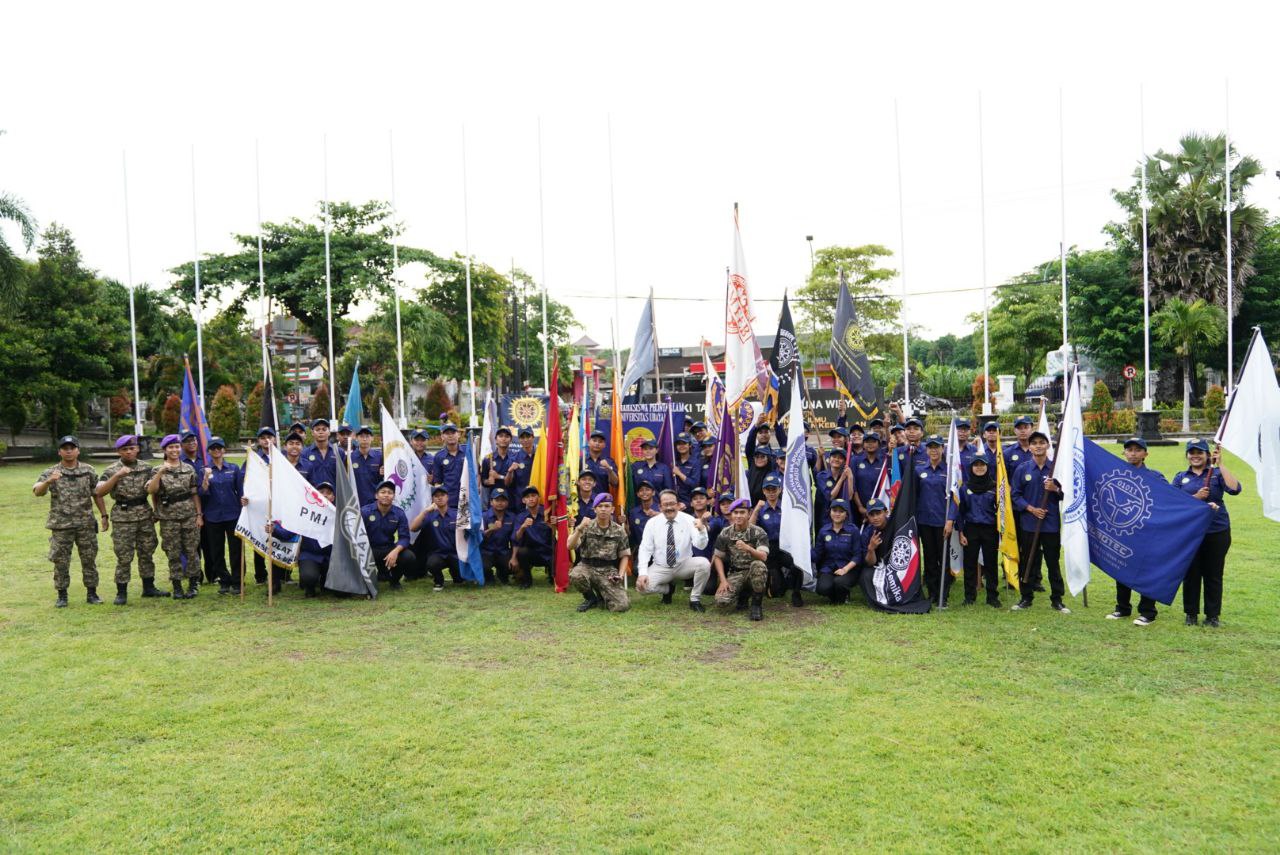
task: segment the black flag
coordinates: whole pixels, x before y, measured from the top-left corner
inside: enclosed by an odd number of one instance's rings
[[[779,324],[769,359],[769,365],[772,372],[778,379],[778,397],[774,412],[780,416],[787,414],[790,410],[794,377],[799,361],[798,345],[787,296],[784,292],[784,299]]]
[[[880,393],[874,382],[852,299],[849,293],[844,270],[840,269],[840,289],[833,328],[830,354],[832,367],[841,390],[849,399],[860,421],[867,421],[880,414]]]
[[[259,427],[269,427],[278,434],[279,427],[277,418],[272,376],[269,361],[264,356],[264,378]]]
[[[915,472],[910,451],[906,458],[905,472],[876,552],[877,561],[874,566],[863,571],[860,581],[869,604],[875,609],[897,613],[922,614],[930,611],[932,605],[922,594],[922,557],[918,526],[915,515],[916,491],[916,479],[909,474]]]

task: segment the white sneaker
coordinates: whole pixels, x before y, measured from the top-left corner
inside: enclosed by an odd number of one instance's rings
[[[1056,611],[1064,615],[1071,614],[1071,610],[1063,604],[1059,603],[1060,604],[1051,604],[1051,608]]]
[[[433,591],[437,592],[441,592],[445,589],[443,585],[436,585],[433,587]]]
[[[1136,626],[1148,626],[1154,623],[1154,619],[1143,616],[1140,616],[1132,622]]]
[[[1114,611],[1106,615],[1105,618],[1109,620],[1117,620],[1124,619],[1128,618],[1128,615],[1118,611]]]

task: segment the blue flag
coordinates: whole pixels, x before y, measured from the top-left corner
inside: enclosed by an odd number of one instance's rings
[[[484,569],[480,546],[483,539],[481,497],[474,451],[469,439],[461,444],[465,452],[458,507],[455,542],[461,578],[484,586]]]
[[[639,389],[633,394],[628,394],[632,386],[637,384],[648,374],[654,371],[657,363],[657,352],[654,331],[652,294],[646,303],[639,320],[633,344],[620,388],[624,395],[624,403],[638,403]]]
[[[358,430],[363,421],[363,412],[361,400],[361,392],[358,372],[359,366],[359,357],[357,359],[353,373],[342,421],[352,426],[352,430]]]
[[[665,410],[662,423],[657,440],[658,460],[664,463],[674,471],[676,460],[674,445],[675,436],[672,403],[669,395],[665,402]]]
[[[1199,548],[1212,518],[1212,511],[1206,504],[1170,485],[1159,475],[1147,469],[1133,467],[1085,437],[1085,494],[1089,497],[1087,511],[1090,561],[1119,582],[1164,604],[1171,603],[1192,559]]]
[[[207,450],[210,433],[191,371],[189,361],[184,358],[185,370],[179,425],[180,434],[189,431],[196,433],[198,444],[196,458],[202,470],[210,465]]]

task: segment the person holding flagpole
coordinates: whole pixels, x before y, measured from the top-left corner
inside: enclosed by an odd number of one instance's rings
[[[1136,469],[1143,469],[1163,480],[1165,476],[1147,466],[1145,462],[1148,455],[1148,449],[1146,441],[1140,437],[1132,437],[1124,442],[1123,452],[1126,462]],[[1131,615],[1132,609],[1131,600],[1132,588],[1116,580],[1116,607],[1114,611],[1106,615],[1106,619],[1113,620],[1127,619]],[[1158,614],[1157,600],[1145,594],[1140,594],[1138,608],[1139,616],[1132,622],[1138,626],[1148,626],[1154,622]]]
[[[913,474],[917,479],[915,516],[917,521],[923,559],[923,581],[931,601],[937,603],[939,609],[945,609],[952,582],[951,574],[944,571],[944,557],[947,551],[947,541],[951,533],[947,518],[949,499],[947,491],[948,476],[943,452],[946,444],[940,435],[931,435],[925,443],[926,455],[917,465]],[[905,470],[902,477],[912,477]]]
[[[1062,601],[1065,591],[1060,559],[1062,486],[1053,478],[1054,463],[1048,458],[1049,438],[1041,431],[1031,431],[1029,438],[1030,459],[1024,461],[1014,473],[1010,487],[1013,505],[1018,513],[1018,547],[1025,571],[1022,575],[1021,598],[1011,609],[1016,610],[1029,609],[1033,602],[1036,586],[1040,585],[1042,562],[1047,565],[1050,584],[1051,608],[1063,614],[1071,614]]]
[[[1207,532],[1189,567],[1183,583],[1183,605],[1187,627],[1197,625],[1201,607],[1201,593],[1203,589],[1203,610],[1206,627],[1216,628],[1220,625],[1225,559],[1231,545],[1231,522],[1224,500],[1225,495],[1239,495],[1242,490],[1239,480],[1222,465],[1220,448],[1210,452],[1208,441],[1194,438],[1186,444],[1187,470],[1174,477],[1174,486],[1208,504],[1214,513]]]

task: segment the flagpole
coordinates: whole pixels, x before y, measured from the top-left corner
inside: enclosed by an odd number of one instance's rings
[[[398,248],[396,214],[395,163],[393,131],[388,130],[391,189],[391,211],[392,219],[391,240],[393,257],[391,282],[394,298],[396,329],[398,394],[399,408],[398,426],[403,430],[407,425],[407,412],[405,404],[403,353],[403,345],[399,291],[398,266]]]
[[[467,152],[465,123],[462,127],[462,157],[464,220],[464,241],[466,258],[465,271],[467,326],[467,336],[470,371],[470,401],[471,407],[470,426],[473,430],[477,427],[475,368],[472,308],[471,271],[471,257],[469,239],[469,209],[467,163],[466,154]]]
[[[196,332],[198,372],[198,389],[202,410],[204,405],[204,384],[203,361],[202,330],[203,317],[199,251],[198,244],[198,233],[196,187],[195,147],[192,143],[191,150],[192,223],[193,229],[194,285]]]
[[[906,307],[907,291],[907,272],[905,248],[905,223],[903,205],[903,189],[898,101],[895,97],[894,104],[895,145],[897,169],[897,181],[899,209],[900,245],[900,275],[902,304],[901,308],[902,325],[904,388],[904,414],[911,415],[909,383],[909,351]]]
[[[1226,232],[1227,320],[1227,394],[1234,388],[1233,340],[1234,298],[1233,271],[1233,252],[1231,178],[1232,171],[1230,157],[1231,142],[1230,133],[1230,103],[1229,80],[1224,83],[1225,119],[1225,152],[1224,156]]]
[[[261,327],[262,366],[264,373],[264,393],[270,390],[272,394],[272,403],[274,408],[274,391],[271,384],[267,382],[271,370],[267,340],[267,327],[270,321],[270,308],[265,296],[265,274],[260,189],[260,166],[259,143],[255,139],[255,188],[257,219],[257,242],[259,285],[259,303],[258,310],[263,313]],[[277,419],[277,429],[279,424]]]
[[[137,353],[137,341],[134,290],[131,256],[131,237],[128,196],[127,155],[122,150],[122,164],[126,253],[127,288],[129,300],[132,363],[133,367],[135,430],[139,435],[144,433],[144,426],[141,403]]]
[[[323,202],[324,222],[325,276],[326,315],[327,323],[330,414],[330,421],[336,421],[336,368],[334,361],[331,278],[331,253],[330,240],[331,224],[328,187],[327,158],[327,133],[322,137],[323,147],[323,178],[324,198]]]
[[[611,115],[606,114],[607,130],[610,209],[610,221],[612,246],[613,283],[614,289],[615,317],[620,325],[620,309],[617,252],[613,154],[611,122]],[[615,347],[614,356],[615,375],[620,377],[620,360]],[[655,343],[655,364],[657,359],[656,354],[656,340]]]
[[[537,124],[538,160],[539,217],[541,272],[542,343],[544,390],[550,387],[548,355],[547,292],[545,241],[545,218],[544,209],[542,144],[541,121],[539,116]]]
[[[1150,293],[1148,237],[1148,212],[1151,207],[1147,189],[1147,154],[1145,146],[1145,100],[1143,88],[1140,84],[1140,133],[1141,155],[1141,191],[1140,202],[1142,229],[1141,241],[1142,247],[1144,343],[1144,390],[1142,407],[1147,413],[1153,408],[1152,397],[1150,351]]]
[[[659,345],[656,334],[656,314],[653,302],[653,291],[651,286],[649,295],[651,330],[651,334],[654,344],[654,368],[655,390],[655,402],[660,404],[662,403],[660,367]]]
[[[1068,318],[1067,298],[1068,294],[1066,260],[1065,197],[1065,155],[1063,109],[1063,91],[1060,86],[1059,94],[1060,187],[1060,226],[1061,230],[1060,249],[1060,264],[1062,315],[1063,363],[1064,384],[1066,381],[1066,367],[1069,359]]]
[[[985,164],[982,95],[979,90],[978,99],[979,161],[980,173],[980,207],[982,283],[983,293],[983,335],[984,381],[982,415],[987,416],[992,415],[990,396],[989,321],[989,289],[987,263],[987,239],[985,209]]]

